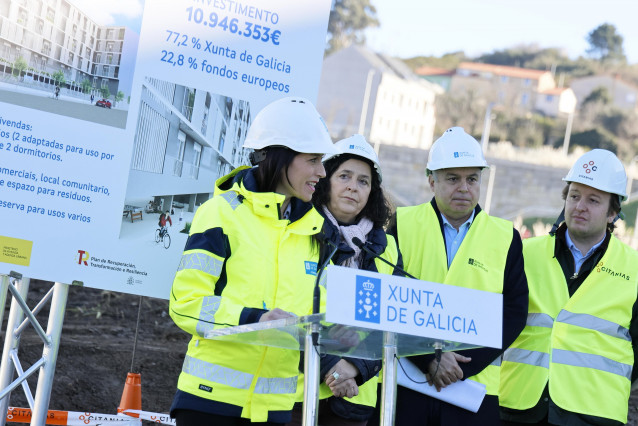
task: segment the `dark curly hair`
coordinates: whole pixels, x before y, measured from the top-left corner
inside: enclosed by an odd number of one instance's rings
[[[356,218],[357,221],[364,217],[370,219],[373,223],[375,227],[384,227],[388,221],[391,213],[391,207],[386,198],[372,161],[356,155],[350,154],[343,154],[332,158],[324,162],[324,166],[326,173],[326,177],[318,181],[312,201],[316,208],[319,209],[323,206],[328,204],[330,200],[330,179],[339,166],[348,160],[354,159],[366,162],[369,165],[372,172],[371,181],[371,191],[366,205]]]

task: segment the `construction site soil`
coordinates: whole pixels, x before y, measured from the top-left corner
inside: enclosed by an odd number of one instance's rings
[[[108,414],[116,414],[128,372],[140,373],[142,388],[142,410],[154,412],[168,412],[174,395],[189,336],[174,324],[168,314],[168,300],[141,297],[141,312],[136,346],[134,343],[140,296],[80,287],[70,286],[49,409]],[[19,356],[24,371],[42,356],[43,343],[32,327],[28,327],[21,338],[19,346]],[[31,280],[28,303],[31,310],[53,285],[49,282]],[[21,387],[12,392],[10,406],[29,407]],[[8,297],[2,328],[2,337],[4,341],[11,297]],[[38,317],[40,324],[46,330],[48,314],[48,306]],[[28,380],[33,393],[35,393],[37,377]]]
[[[167,412],[170,407],[189,338],[187,334],[175,326],[168,314],[168,301],[164,300],[95,289],[70,286],[70,288],[49,408],[59,410],[115,414],[121,398],[125,380],[128,372],[140,373],[142,386],[142,410],[154,412]],[[22,336],[19,347],[19,355],[24,371],[41,357],[43,345],[33,328],[28,327]],[[43,281],[31,280],[28,304],[32,309],[51,287],[52,283]],[[630,399],[628,426],[638,426],[638,391],[634,391]],[[21,387],[11,393],[10,406],[29,407]],[[4,342],[11,296],[7,301],[1,335]],[[48,308],[37,317],[46,330]],[[136,348],[134,344],[140,299],[141,311]],[[28,379],[32,392],[36,389],[37,378]]]

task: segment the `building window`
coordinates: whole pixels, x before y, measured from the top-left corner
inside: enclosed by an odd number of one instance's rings
[[[529,101],[529,95],[526,93],[525,92],[522,96],[521,100],[521,104],[523,105],[527,105]]]
[[[500,80],[501,80],[502,83],[507,83],[509,81],[509,77],[507,76],[501,76]]]
[[[529,87],[531,84],[531,80],[527,78],[526,80],[525,78],[523,83],[525,87]]]
[[[546,96],[546,100],[548,103],[552,103],[554,99],[554,96],[552,95],[548,95]]]

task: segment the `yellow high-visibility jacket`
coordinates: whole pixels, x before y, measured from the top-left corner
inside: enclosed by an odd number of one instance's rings
[[[570,298],[562,267],[554,257],[555,237],[545,235],[524,241],[525,266],[530,294],[529,313],[525,329],[504,355],[501,372],[500,406],[520,410],[529,409],[537,404],[548,381],[551,400],[561,408],[568,411],[612,419],[626,423],[634,357],[629,331],[633,308],[638,292],[638,253],[611,235],[606,253]]]
[[[269,411],[284,411],[292,409],[297,384],[299,351],[214,340],[203,339],[207,331],[224,326],[255,322],[263,311],[279,308],[301,316],[311,313],[319,250],[311,236],[321,231],[323,219],[311,204],[293,198],[291,220],[280,218],[280,206],[284,199],[281,194],[252,192],[245,184],[255,180],[250,169],[240,168],[216,182],[215,196],[197,209],[190,233],[170,294],[170,315],[178,326],[192,335],[177,386],[179,390],[205,399],[242,407],[241,416],[255,422],[267,422]]]
[[[490,216],[481,211],[476,215],[448,270],[445,242],[437,215],[431,203],[397,209],[397,223],[398,239],[406,271],[422,280],[441,283],[497,293],[503,293],[503,280],[507,256],[513,236],[513,227],[511,222]],[[487,394],[498,395],[499,379],[498,365],[500,358],[470,378],[486,385]]]

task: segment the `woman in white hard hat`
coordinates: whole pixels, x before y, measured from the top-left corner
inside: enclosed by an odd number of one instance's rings
[[[312,202],[325,219],[323,230],[325,238],[339,247],[332,258],[333,264],[388,274],[395,272],[394,268],[375,258],[373,253],[400,267],[402,263],[394,238],[385,234],[384,228],[391,214],[391,209],[381,186],[382,174],[375,151],[362,135],[357,134],[334,144],[341,150],[340,154],[328,155],[323,159],[327,177],[319,181]],[[377,398],[377,376],[382,362],[332,356],[323,356],[321,360],[320,376],[324,382],[320,388],[319,424],[332,425],[365,425],[373,413]],[[301,425],[301,406],[297,405],[293,414],[294,422],[290,425]]]
[[[319,254],[318,244],[313,236],[321,230],[323,219],[310,202],[318,182],[325,174],[321,156],[337,152],[319,115],[311,102],[301,98],[284,98],[269,104],[257,114],[248,132],[244,147],[255,149],[250,158],[255,168],[241,167],[216,181],[214,197],[197,210],[170,295],[170,315],[178,326],[193,335],[186,354],[171,412],[178,425],[243,425],[247,424],[282,425],[290,421],[297,383],[299,351],[205,339],[206,333],[218,327],[247,324],[308,314],[312,312],[313,289]]]

